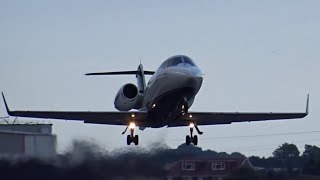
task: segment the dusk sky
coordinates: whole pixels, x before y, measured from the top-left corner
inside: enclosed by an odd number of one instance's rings
[[[0,0],[0,90],[5,93],[9,106],[13,110],[106,111],[116,111],[113,105],[114,97],[121,86],[129,82],[136,83],[135,76],[110,76],[88,77],[83,75],[88,72],[124,70],[135,70],[141,61],[145,70],[156,70],[161,63],[170,56],[181,54],[191,57],[205,74],[202,86],[191,109],[192,111],[227,112],[272,112],[305,112],[306,96],[310,92],[310,114],[305,119],[246,123],[237,123],[229,125],[205,126],[199,127],[205,133],[199,137],[199,146],[204,149],[231,152],[238,151],[248,155],[270,156],[273,150],[284,142],[295,143],[302,152],[305,144],[320,145],[320,133],[310,131],[320,131],[320,0],[245,1],[218,1],[214,0],[200,1],[183,0],[171,1],[88,1],[76,0],[62,1],[32,0],[28,1]],[[66,151],[74,139],[83,139],[93,141],[109,151],[120,148],[129,148],[126,144],[126,136],[121,134],[125,126],[116,126],[85,124],[79,121],[39,120],[39,122],[53,123],[53,129],[58,138],[58,152]],[[188,127],[173,128],[147,129],[143,131],[136,131],[139,137],[141,147],[149,148],[156,142],[161,142],[173,148],[183,143],[189,131]],[[0,104],[0,116],[7,116],[4,105],[1,99]],[[292,133],[294,134],[253,137],[240,137],[244,136]],[[27,118],[18,118],[20,123],[37,121]],[[218,138],[231,136],[239,138]]]

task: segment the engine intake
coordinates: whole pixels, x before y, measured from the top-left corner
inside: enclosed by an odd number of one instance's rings
[[[127,84],[123,86],[123,94],[126,98],[131,99],[135,98],[137,96],[138,92],[138,91],[137,87],[133,84]]]
[[[115,108],[121,111],[128,111],[132,109],[140,109],[141,107],[143,96],[139,95],[137,86],[133,84],[129,83],[124,85],[120,88],[120,89],[117,94],[114,102]]]

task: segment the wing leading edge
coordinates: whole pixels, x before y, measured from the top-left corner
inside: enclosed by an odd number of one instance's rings
[[[45,118],[50,119],[73,120],[83,121],[85,123],[103,124],[116,125],[128,125],[130,121],[134,121],[137,126],[148,127],[150,126],[150,122],[147,121],[148,113],[139,111],[135,112],[97,112],[69,111],[10,111],[3,93],[2,94],[5,105],[7,113],[11,116],[22,117]],[[188,126],[190,122],[192,122],[198,125],[211,125],[226,124],[230,124],[234,122],[244,122],[257,121],[274,120],[293,119],[297,119],[302,118],[308,115],[309,111],[309,94],[307,98],[307,103],[305,112],[301,113],[262,113],[240,112],[190,112],[186,114],[180,119],[168,125],[168,127]]]
[[[137,126],[144,126],[147,118],[147,113],[139,111],[137,112],[93,112],[87,111],[89,112],[75,111],[10,111],[7,103],[3,93],[2,94],[8,116],[9,115],[11,116],[22,117],[44,118],[49,119],[72,120],[82,121],[85,123],[103,124],[116,125],[129,125],[130,121],[134,121]]]
[[[236,122],[248,122],[255,121],[276,120],[293,119],[297,119],[305,117],[309,114],[309,95],[308,93],[307,100],[306,108],[305,112],[301,113],[276,113],[272,112],[268,113],[262,113],[256,112],[258,113],[244,112],[190,112],[185,115],[182,119],[182,120],[177,121],[167,126],[169,127],[188,126],[190,122],[192,122],[198,125],[211,125],[226,124],[230,124]]]

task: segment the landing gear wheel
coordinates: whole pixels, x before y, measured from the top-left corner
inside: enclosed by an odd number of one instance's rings
[[[135,135],[134,138],[134,144],[137,145],[138,145],[139,141],[139,139],[138,135]]]
[[[200,131],[196,124],[195,124],[191,122],[189,126],[190,128],[190,135],[187,135],[186,138],[186,145],[190,145],[191,143],[196,146],[198,145],[198,137],[197,135],[193,135],[193,128],[195,127],[199,135],[200,133],[200,135],[204,133]]]
[[[139,141],[138,135],[134,135],[135,126],[137,126],[132,122],[131,122],[122,133],[122,134],[126,133],[127,130],[130,129],[130,135],[127,135],[127,145],[129,145],[133,142],[136,145],[138,145]],[[134,115],[131,116],[134,117]]]
[[[187,135],[186,138],[186,145],[190,145],[191,141],[191,139],[189,135]]]
[[[193,144],[196,145],[198,144],[198,138],[196,134],[193,138]]]
[[[131,136],[129,135],[127,135],[127,145],[130,145],[132,141]]]

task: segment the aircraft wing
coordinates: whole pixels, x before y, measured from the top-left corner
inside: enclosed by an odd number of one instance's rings
[[[191,122],[195,123],[197,125],[211,125],[226,124],[230,124],[236,122],[244,122],[259,121],[274,120],[293,119],[297,119],[302,118],[308,115],[309,111],[309,96],[308,94],[306,109],[306,111],[302,113],[277,113],[271,112],[267,113],[263,113],[255,112],[257,113],[247,112],[190,112],[184,115],[181,120],[178,120],[167,126],[169,127],[188,126]]]
[[[86,111],[88,112],[80,111],[10,111],[6,102],[4,95],[2,94],[7,112],[10,116],[23,117],[45,118],[50,119],[75,120],[82,121],[85,123],[106,124],[113,125],[128,125],[130,121],[134,121],[137,126],[146,127],[151,123],[147,121],[148,117],[147,112],[143,112],[139,111],[135,112],[94,112]],[[234,122],[244,122],[257,121],[274,120],[291,119],[295,119],[302,118],[308,115],[309,110],[309,95],[307,101],[306,111],[302,113],[261,113],[239,112],[190,112],[186,114],[182,117],[172,123],[168,124],[168,127],[188,126],[192,122],[198,125],[211,125],[226,124],[230,124]]]
[[[148,113],[139,111],[137,112],[94,112],[86,111],[88,112],[78,111],[10,111],[4,96],[2,92],[2,94],[7,112],[10,116],[23,117],[43,118],[50,119],[73,120],[83,121],[85,123],[103,124],[116,125],[123,125],[127,126],[129,124],[130,120],[136,122],[134,123],[138,126],[144,126],[147,118],[147,114]]]

